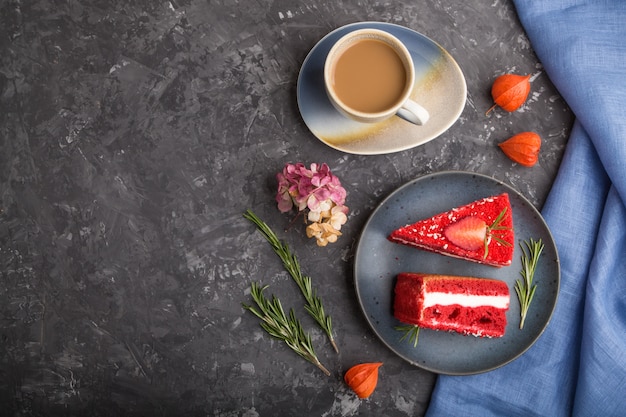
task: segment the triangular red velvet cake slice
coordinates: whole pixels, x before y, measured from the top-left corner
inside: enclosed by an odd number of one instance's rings
[[[504,193],[499,195],[485,198],[450,210],[395,230],[389,235],[388,239],[393,242],[415,247],[425,250],[497,267],[511,265],[514,251],[514,236],[512,212],[508,194]]]

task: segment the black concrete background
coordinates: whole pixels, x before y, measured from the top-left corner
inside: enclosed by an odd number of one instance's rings
[[[419,416],[425,412],[436,376],[411,365],[392,354],[373,334],[360,311],[353,288],[352,259],[360,229],[376,205],[395,188],[420,175],[451,169],[484,173],[512,185],[540,209],[555,177],[573,117],[539,64],[509,1],[411,1],[259,0],[254,2],[197,0],[147,1],[1,0],[0,9],[0,416],[350,416],[354,415]],[[295,90],[299,68],[309,50],[328,32],[349,22],[380,20],[409,27],[434,39],[451,53],[466,74],[469,100],[461,117],[447,133],[421,147],[390,155],[354,156],[327,148],[308,131],[298,112]],[[349,220],[338,242],[319,249],[299,225],[283,232],[291,217],[278,212],[274,203],[275,175],[286,162],[327,162],[348,191]],[[262,281],[288,308],[293,306],[312,336],[319,358],[333,372],[329,378],[260,329],[257,319],[240,306],[250,301],[250,281]],[[340,354],[335,354],[305,313],[299,293],[266,242],[241,215],[249,207],[262,217],[296,252],[334,320]],[[484,112],[491,105],[490,86],[496,76],[509,72],[533,74],[530,99],[517,113]],[[495,145],[513,134],[533,129],[544,138],[539,164],[531,169],[511,163]],[[352,364],[382,360],[378,390],[367,400],[360,400],[342,383],[342,375]]]

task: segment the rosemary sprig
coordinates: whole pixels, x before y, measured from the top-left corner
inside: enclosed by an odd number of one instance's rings
[[[416,325],[402,325],[398,326],[395,326],[394,329],[402,332],[405,334],[401,337],[400,341],[407,339],[412,342],[414,347],[417,347],[419,335],[420,327]]]
[[[280,241],[274,232],[255,214],[250,209],[244,213],[244,217],[252,222],[271,245],[275,252],[281,259],[285,268],[289,273],[300,289],[307,303],[305,309],[324,331],[327,335],[335,351],[339,352],[337,345],[334,339],[332,328],[332,321],[330,316],[326,315],[321,299],[317,295],[317,291],[312,288],[311,278],[303,274],[299,263],[296,256],[291,252],[287,244]]]
[[[488,255],[488,245],[490,240],[489,237],[493,238],[495,240],[504,246],[511,246],[511,244],[500,237],[492,233],[493,232],[503,231],[510,230],[510,227],[502,226],[501,223],[503,221],[507,208],[505,207],[499,214],[491,225],[487,227],[487,232],[486,237],[484,243],[484,254],[483,259],[486,259]]]
[[[533,278],[539,258],[544,248],[543,240],[534,241],[531,237],[529,241],[524,241],[526,248],[521,244],[522,254],[522,269],[520,273],[523,279],[516,279],[515,288],[520,304],[520,329],[523,329],[525,319],[537,286],[533,284]]]
[[[258,308],[246,304],[242,304],[243,307],[258,317],[261,321],[260,326],[272,336],[284,342],[294,351],[302,357],[315,365],[329,377],[331,373],[322,365],[315,354],[311,339],[310,334],[304,332],[303,328],[300,322],[296,317],[293,309],[290,309],[288,317],[284,311],[282,305],[279,299],[273,295],[269,300],[263,293],[267,286],[261,287],[257,282],[251,282],[251,295]]]

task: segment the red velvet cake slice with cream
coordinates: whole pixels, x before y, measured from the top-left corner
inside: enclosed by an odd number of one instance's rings
[[[394,316],[402,322],[433,330],[452,331],[467,335],[486,337],[500,337],[504,335],[507,321],[506,316],[510,301],[510,294],[506,282],[494,279],[431,274],[415,273],[402,273],[398,275],[395,287]]]
[[[514,236],[512,210],[507,192],[499,195],[481,199],[400,228],[394,231],[389,235],[388,239],[393,242],[415,247],[425,250],[497,267],[511,265],[514,251]]]

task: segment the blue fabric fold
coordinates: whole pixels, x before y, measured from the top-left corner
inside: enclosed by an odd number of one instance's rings
[[[542,212],[554,236],[561,262],[561,285],[556,309],[546,331],[524,355],[507,365],[490,372],[469,376],[439,376],[426,416],[626,416],[626,81],[626,1],[515,0],[516,9],[533,47],[546,72],[574,113],[576,118],[559,171]]]

